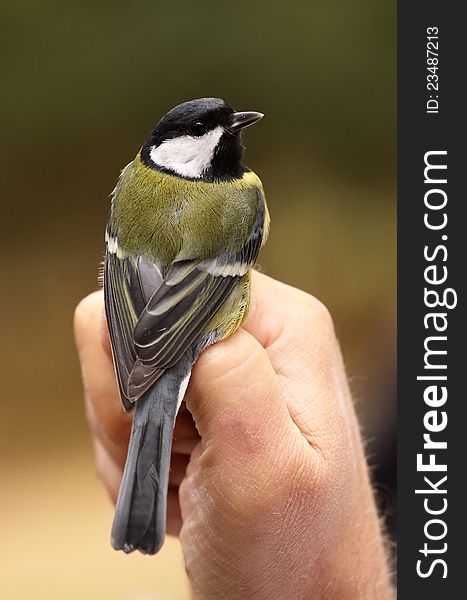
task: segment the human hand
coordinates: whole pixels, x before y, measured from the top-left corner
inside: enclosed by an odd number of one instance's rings
[[[209,348],[198,359],[175,427],[168,498],[168,533],[180,535],[188,575],[196,600],[262,599],[273,600],[329,599],[388,600],[394,598],[381,529],[373,499],[364,452],[340,352],[330,316],[322,304],[309,295],[254,272],[250,314],[243,328],[226,340]],[[102,292],[95,292],[81,302],[75,314],[75,334],[82,367],[87,413],[94,436],[97,471],[115,502],[123,470],[132,417],[121,412],[103,312]]]

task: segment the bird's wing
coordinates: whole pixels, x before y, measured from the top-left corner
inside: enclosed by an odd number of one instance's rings
[[[213,261],[198,263],[194,261],[181,261],[173,264],[161,286],[153,296],[137,321],[133,334],[137,358],[129,378],[128,387],[128,396],[134,401],[140,397],[160,375],[164,371],[178,362],[190,346],[197,343],[206,331],[206,327],[220,309],[241,278],[241,274],[225,275],[210,270]]]
[[[265,204],[260,196],[257,214],[250,236],[238,251],[226,251],[211,260],[176,260],[163,277],[159,266],[140,259],[119,258],[116,252],[106,252],[105,269],[106,309],[116,368],[123,403],[126,409],[146,392],[165,370],[176,364],[189,348],[198,343],[207,334],[206,327],[221,308],[242,277],[255,263],[263,238],[265,218]]]
[[[162,283],[163,279],[160,267],[156,263],[146,260],[141,257],[119,257],[115,251],[109,251],[108,243],[104,263],[104,288],[105,308],[116,372],[122,403],[126,411],[130,410],[133,406],[128,397],[127,389],[129,376],[137,359],[133,337],[133,332],[139,316],[150,299]]]

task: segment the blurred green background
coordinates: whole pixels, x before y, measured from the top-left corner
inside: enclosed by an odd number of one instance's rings
[[[82,296],[96,288],[97,266],[103,255],[103,234],[111,193],[120,169],[131,160],[154,123],[174,104],[200,96],[221,96],[238,109],[263,111],[267,118],[246,134],[247,162],[263,179],[272,218],[271,238],[259,261],[266,273],[311,292],[325,302],[333,313],[358,407],[370,445],[371,461],[386,513],[390,512],[395,372],[395,2],[387,0],[269,2],[158,2],[18,0],[0,3],[1,96],[0,101],[1,237],[4,249],[0,256],[2,292],[0,365],[2,372],[0,531],[0,596],[10,600],[35,598],[125,600],[188,599],[178,542],[171,540],[159,557],[123,556],[110,550],[108,538],[113,511],[95,476],[91,448],[82,405],[80,377],[71,330],[73,308]]]

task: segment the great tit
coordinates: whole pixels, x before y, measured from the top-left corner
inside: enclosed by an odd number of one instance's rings
[[[168,481],[174,423],[188,384],[193,363],[205,348],[235,332],[247,315],[250,297],[250,271],[268,234],[269,217],[261,180],[242,161],[242,130],[264,116],[258,112],[236,112],[220,98],[204,98],[183,103],[172,109],[158,122],[134,160],[123,169],[111,198],[111,209],[106,231],[106,248],[103,272],[105,307],[117,380],[124,411],[135,409],[125,468],[118,497],[112,531],[112,546],[127,553],[137,550],[154,555],[164,543]]]

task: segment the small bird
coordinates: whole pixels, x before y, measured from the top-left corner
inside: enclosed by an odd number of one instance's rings
[[[236,112],[220,98],[202,98],[182,103],[171,110],[158,122],[134,160],[123,169],[112,195],[110,214],[106,230],[106,248],[103,273],[105,308],[115,369],[124,411],[135,409],[125,468],[118,497],[112,531],[112,546],[127,553],[137,550],[146,554],[156,554],[165,539],[168,479],[174,423],[186,390],[194,362],[204,349],[236,331],[247,315],[250,297],[250,273],[268,233],[269,217],[261,180],[243,162],[242,130],[263,118],[260,112]]]

